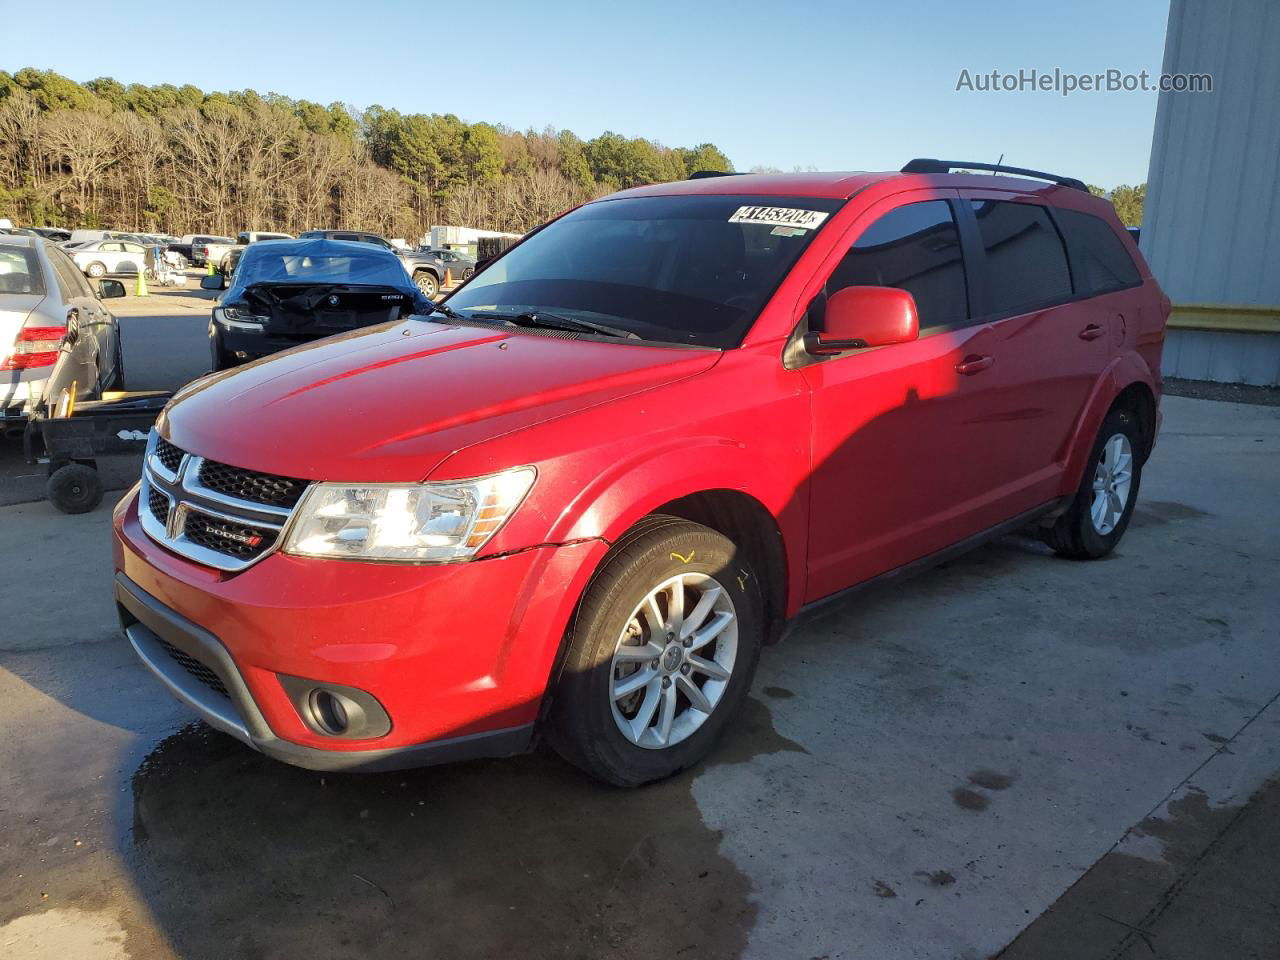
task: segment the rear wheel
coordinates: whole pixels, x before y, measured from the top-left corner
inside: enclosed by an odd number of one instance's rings
[[[567,656],[554,692],[548,730],[550,742],[567,760],[604,781],[623,786],[639,785],[671,775],[703,759],[742,705],[749,689],[764,636],[762,606],[756,575],[736,546],[721,534],[690,521],[653,517],[615,549],[585,594],[569,636]]]
[[[1142,471],[1142,441],[1134,413],[1125,409],[1114,409],[1107,415],[1096,439],[1081,484],[1071,505],[1051,526],[1041,530],[1041,538],[1059,554],[1074,559],[1097,559],[1110,553],[1124,535],[1136,504]]]

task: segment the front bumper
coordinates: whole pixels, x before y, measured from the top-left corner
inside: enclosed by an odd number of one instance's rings
[[[173,555],[146,536],[137,520],[136,492],[123,498],[114,516],[115,592],[123,628],[139,657],[175,695],[215,727],[280,760],[317,770],[378,770],[518,752],[528,747],[560,643],[577,598],[607,546],[601,540],[537,548],[468,563],[415,566],[297,558],[275,553],[240,573],[224,574]],[[294,677],[368,692],[390,716],[390,730],[379,737],[355,740],[323,735],[305,722],[284,684]]]

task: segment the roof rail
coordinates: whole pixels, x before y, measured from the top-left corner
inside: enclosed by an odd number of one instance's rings
[[[980,162],[948,161],[926,158],[915,158],[902,167],[901,172],[906,173],[937,174],[947,173],[955,169],[966,169],[990,171],[997,173],[1004,173],[1048,181],[1064,186],[1088,192],[1088,188],[1084,182],[1076,178],[1062,176],[1026,168]]]
[[[697,171],[689,175],[687,179],[691,180],[698,179],[727,176],[742,175],[738,172],[704,170],[702,171]]]

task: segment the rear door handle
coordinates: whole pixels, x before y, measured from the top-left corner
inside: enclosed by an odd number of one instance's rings
[[[990,356],[984,356],[970,355],[956,365],[955,370],[962,375],[973,375],[981,372],[991,367],[995,360]]]
[[[1080,331],[1078,335],[1080,339],[1088,341],[1102,337],[1106,331],[1105,327],[1097,324],[1089,324]]]

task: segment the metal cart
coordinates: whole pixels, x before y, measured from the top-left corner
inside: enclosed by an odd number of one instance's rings
[[[169,392],[110,393],[102,400],[67,403],[65,398],[50,411],[44,404],[37,405],[29,415],[24,433],[24,454],[28,463],[48,463],[46,491],[49,500],[60,510],[67,513],[83,513],[93,509],[102,501],[103,483],[97,469],[97,458],[101,456],[143,453],[149,432],[157,417],[171,397]]]

